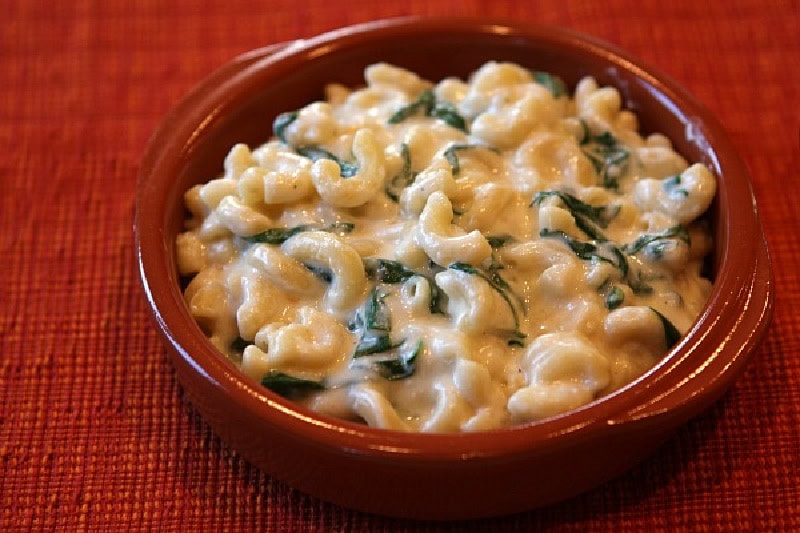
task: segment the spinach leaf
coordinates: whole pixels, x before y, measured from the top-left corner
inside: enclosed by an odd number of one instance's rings
[[[591,163],[595,171],[602,179],[602,186],[611,189],[618,189],[618,179],[624,175],[628,166],[630,153],[610,132],[606,131],[598,135],[590,135],[582,140],[580,144],[585,147],[580,149]],[[582,121],[582,126],[586,125]]]
[[[452,104],[445,102],[438,102],[430,113],[431,117],[439,119],[443,121],[450,126],[467,133],[467,128],[465,119],[461,116]]]
[[[398,347],[401,344],[392,344],[390,336],[386,333],[365,332],[362,336],[353,353],[353,357],[357,358],[373,354],[382,353],[386,352]]]
[[[409,349],[406,345],[409,343],[404,342],[397,354],[396,358],[392,359],[375,361],[377,365],[382,376],[390,381],[404,379],[413,375],[416,369],[416,360],[423,347],[423,342],[420,340]]]
[[[273,134],[277,137],[285,144],[289,144],[285,136],[285,129],[298,118],[299,111],[292,111],[290,112],[285,112],[278,115],[273,122]]]
[[[532,73],[535,81],[549,90],[554,98],[559,98],[567,93],[566,85],[562,79],[557,76],[547,72],[539,71],[533,71]]]
[[[365,270],[369,279],[385,283],[394,284],[401,283],[419,274],[409,269],[401,263],[397,261],[385,259],[364,259]]]
[[[614,259],[601,254],[602,250],[599,246],[591,243],[579,241],[571,237],[562,231],[558,230],[541,229],[540,236],[544,238],[555,237],[561,239],[581,260],[607,262],[620,270],[623,276],[627,275],[629,268],[627,260],[620,250],[611,244],[606,245]]]
[[[558,197],[572,215],[575,220],[577,227],[587,235],[590,239],[602,242],[608,240],[595,226],[606,228],[610,220],[619,213],[619,208],[615,209],[605,206],[593,206],[583,201],[568,193],[554,190],[548,191],[538,192],[534,197],[532,204],[540,205],[546,198],[554,196]]]
[[[452,144],[444,151],[443,155],[450,164],[452,168],[452,173],[455,177],[461,172],[460,163],[457,152],[470,149],[484,149],[495,150],[484,145],[474,144]]]
[[[421,110],[424,116],[429,116],[433,109],[436,103],[436,97],[431,89],[423,91],[415,101],[407,105],[402,107],[391,116],[388,121],[389,124],[397,124],[415,115]]]
[[[376,287],[372,292],[365,303],[364,312],[364,321],[365,327],[369,330],[379,330],[388,332],[391,328],[389,311],[384,301],[386,294],[384,291]]]
[[[671,196],[679,196],[688,197],[689,193],[685,188],[680,187],[682,180],[681,174],[679,174],[666,179],[662,182],[662,189],[666,192]]]
[[[311,264],[307,263],[303,263],[303,266],[307,269],[319,279],[326,283],[331,283],[333,278],[332,271],[326,268]]]
[[[604,297],[605,305],[608,310],[613,310],[619,307],[623,303],[624,299],[624,292],[620,288],[616,286],[612,286],[606,293]]]
[[[671,321],[658,311],[652,307],[649,308],[658,316],[663,326],[666,344],[668,349],[671,349],[680,339],[682,335],[681,334]]]
[[[658,241],[677,238],[683,241],[689,246],[691,243],[689,234],[685,227],[681,225],[677,225],[666,229],[661,232],[653,234],[644,234],[637,238],[633,243],[623,246],[623,250],[630,255],[634,255],[649,245]]]
[[[407,105],[402,107],[391,116],[388,121],[389,124],[396,124],[420,113],[424,116],[430,117],[441,120],[452,127],[467,133],[467,128],[465,119],[461,116],[453,105],[447,102],[437,101],[436,97],[433,91],[429,89],[421,93],[417,100]]]
[[[325,389],[324,382],[309,380],[292,376],[279,371],[269,371],[261,380],[261,385],[270,390],[284,397]]]
[[[519,331],[520,322],[516,307],[509,296],[509,293],[513,294],[509,285],[499,274],[496,269],[491,272],[486,272],[467,263],[461,262],[453,262],[448,268],[454,270],[463,272],[480,277],[490,285],[490,287],[498,293],[508,305],[514,321],[514,329],[511,336],[518,338],[526,336]],[[514,295],[519,301],[520,299]]]
[[[339,158],[329,151],[319,147],[311,146],[294,148],[299,155],[309,158],[312,161],[316,161],[320,159],[329,159],[339,164],[341,176],[344,178],[348,178],[353,176],[358,173],[359,168],[357,164],[352,162],[346,161]]]
[[[430,312],[433,314],[446,314],[445,303],[445,295],[441,288],[437,285],[433,276],[426,276],[431,292]]]
[[[406,143],[401,143],[401,156],[403,160],[403,167],[400,173],[396,175],[389,180],[389,185],[386,186],[385,191],[388,197],[395,202],[399,201],[400,191],[413,183],[417,175],[412,170],[412,164],[409,147]]]
[[[486,236],[487,241],[493,249],[501,248],[507,245],[507,244],[516,242],[516,240],[513,236],[506,234],[499,234],[501,235]]]
[[[375,287],[365,303],[363,310],[359,312],[356,322],[362,330],[361,337],[352,356],[356,358],[371,354],[384,352],[399,346],[392,344],[390,336],[391,326],[391,319],[389,309],[383,299],[388,295],[379,287]]]
[[[351,233],[355,227],[354,223],[344,222],[336,222],[327,226],[318,224],[303,224],[288,228],[270,228],[258,234],[243,237],[243,240],[250,243],[263,243],[275,245],[284,243],[286,240],[299,233],[309,231],[322,231],[334,233]]]

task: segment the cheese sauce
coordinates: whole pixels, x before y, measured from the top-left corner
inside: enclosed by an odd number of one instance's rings
[[[550,417],[582,406],[631,382],[658,362],[692,325],[704,306],[712,285],[700,273],[712,241],[701,217],[716,193],[716,180],[704,165],[689,165],[662,135],[639,136],[635,114],[623,109],[619,92],[585,77],[570,96],[559,78],[513,64],[490,62],[465,81],[448,78],[434,85],[401,68],[379,63],[365,69],[366,87],[354,91],[336,84],[326,87],[326,100],[276,117],[273,140],[252,149],[242,144],[232,147],[220,177],[189,190],[184,197],[191,215],[176,244],[179,271],[190,280],[184,292],[189,309],[214,346],[267,388],[325,414],[388,429],[433,432],[488,430]]]

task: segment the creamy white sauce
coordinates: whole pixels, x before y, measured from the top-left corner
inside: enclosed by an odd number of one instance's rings
[[[255,380],[320,412],[382,428],[432,432],[487,430],[549,417],[580,407],[634,380],[664,356],[678,334],[687,331],[705,304],[711,285],[700,272],[712,242],[699,218],[715,196],[716,180],[703,165],[689,165],[662,135],[639,136],[635,115],[621,108],[620,93],[585,77],[570,97],[556,79],[509,63],[486,63],[465,82],[451,78],[434,85],[405,70],[382,63],[366,68],[366,88],[327,87],[327,99],[276,120],[277,137],[254,149],[240,144],[231,149],[220,177],[186,192],[187,230],[177,237],[178,268],[190,281],[184,293],[190,311],[215,346]]]

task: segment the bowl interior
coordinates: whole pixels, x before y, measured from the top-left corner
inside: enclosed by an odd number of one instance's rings
[[[628,55],[593,40],[564,31],[536,27],[523,29],[470,22],[417,21],[337,32],[297,44],[209,79],[168,119],[150,145],[151,158],[145,162],[138,200],[143,204],[150,192],[156,203],[146,209],[156,215],[151,219],[138,213],[139,234],[157,233],[160,247],[166,258],[165,272],[171,294],[163,303],[154,302],[164,332],[194,365],[224,367],[224,379],[248,381],[229,366],[210,361],[215,355],[196,327],[175,324],[192,321],[182,302],[174,256],[174,240],[184,221],[183,193],[193,185],[217,177],[222,171],[222,162],[230,147],[241,141],[253,147],[271,138],[271,123],[278,114],[323,98],[323,86],[332,82],[361,87],[365,66],[382,61],[405,67],[435,81],[448,76],[465,77],[488,60],[513,61],[532,69],[552,72],[563,78],[572,90],[579,79],[588,75],[621,91],[624,106],[638,115],[641,133],[661,132],[671,139],[677,151],[690,161],[704,162],[720,178],[718,194],[708,217],[717,241],[709,273],[717,278],[711,301],[720,296],[720,275],[731,251],[731,235],[752,235],[760,231],[752,206],[752,195],[744,168],[719,127],[700,104],[663,76],[654,76]],[[591,418],[600,419],[634,401],[645,389],[633,386],[657,371],[658,367],[626,388],[578,411],[592,411]],[[571,427],[583,415],[572,413],[544,423],[554,429]],[[731,202],[750,208],[736,219],[730,216]],[[674,385],[664,381],[662,392]],[[438,451],[445,454],[447,444],[442,444]],[[751,263],[738,266],[746,271]],[[703,353],[693,355],[703,361]]]

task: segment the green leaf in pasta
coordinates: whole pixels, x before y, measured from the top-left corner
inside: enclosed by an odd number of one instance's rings
[[[618,179],[626,173],[629,161],[630,153],[610,132],[606,131],[598,135],[590,135],[581,141],[582,151],[592,164],[595,171],[602,179],[602,186],[609,189],[618,189]]]
[[[554,98],[559,98],[567,93],[567,87],[563,80],[559,77],[551,73],[540,71],[533,71],[532,74],[536,83],[542,85],[548,89]]]
[[[417,100],[407,105],[402,107],[391,116],[388,121],[389,124],[397,124],[417,114],[421,111],[423,116],[429,116],[436,103],[436,99],[432,90],[426,90],[421,93]]]
[[[326,389],[323,381],[315,381],[296,377],[282,372],[274,371],[269,371],[261,380],[261,385],[270,390],[282,396],[287,397]]]
[[[260,233],[250,236],[242,237],[247,242],[252,243],[281,244],[296,234],[308,231],[322,231],[342,234],[352,232],[356,226],[352,223],[346,222],[336,222],[330,225],[314,224],[302,224],[297,226],[286,228],[270,228]]]
[[[278,115],[273,122],[273,134],[277,137],[285,144],[289,144],[286,138],[285,133],[286,128],[294,122],[298,118],[299,112],[297,111],[292,111],[290,112],[285,112]]]
[[[401,283],[419,274],[409,269],[404,265],[396,260],[380,259],[364,259],[365,270],[369,279],[379,282],[391,284]]]
[[[381,289],[376,287],[367,299],[364,309],[364,321],[365,327],[369,330],[379,330],[388,332],[391,328],[391,322],[389,310],[385,302],[386,293]]]
[[[398,347],[401,344],[393,344],[389,335],[385,333],[365,332],[359,341],[353,353],[353,357],[357,358],[373,354],[384,353]]]
[[[568,193],[554,190],[549,190],[536,193],[532,204],[540,205],[546,198],[553,197],[558,197],[570,213],[572,214],[578,228],[582,231],[591,239],[602,242],[607,240],[597,227],[606,228],[608,224],[619,212],[619,207],[603,206],[593,206],[583,201]]]
[[[397,124],[413,116],[421,115],[441,120],[452,127],[467,133],[467,127],[465,119],[461,116],[453,105],[448,102],[441,101],[437,101],[435,94],[432,90],[427,90],[422,92],[414,102],[402,107],[391,116],[388,121],[389,124]]]
[[[663,326],[666,344],[668,349],[671,349],[679,341],[682,336],[680,332],[669,319],[668,319],[661,313],[652,307],[649,307],[659,318]]]
[[[559,230],[541,229],[540,236],[544,238],[560,238],[581,260],[606,262],[618,268],[621,272],[623,276],[627,275],[629,268],[627,260],[617,247],[607,243],[602,246],[587,242],[580,241],[571,237],[564,232]]]
[[[623,246],[623,251],[629,255],[633,255],[639,252],[645,248],[659,241],[679,239],[689,245],[691,244],[690,236],[685,227],[681,225],[677,225],[666,229],[658,233],[648,234],[644,234],[637,238],[633,243]]]
[[[341,176],[344,178],[348,178],[356,175],[359,169],[358,165],[355,163],[343,160],[339,158],[329,151],[319,147],[313,146],[308,146],[304,147],[299,147],[294,150],[300,155],[306,157],[313,161],[316,161],[320,159],[329,159],[339,164]]]
[[[488,283],[492,289],[498,293],[508,305],[513,317],[514,325],[514,329],[511,333],[515,338],[524,337],[525,335],[519,332],[520,321],[516,307],[512,301],[509,294],[513,295],[516,300],[521,301],[512,291],[508,284],[499,274],[496,269],[490,272],[484,271],[467,263],[461,262],[453,262],[448,268],[454,270],[464,272],[479,277]]]
[[[307,269],[319,279],[326,283],[331,283],[333,279],[333,275],[332,271],[326,268],[316,265],[308,263],[303,263],[303,266]]]
[[[662,182],[662,186],[663,190],[673,197],[677,196],[688,197],[689,193],[686,189],[681,187],[682,181],[682,177],[680,173],[676,175],[666,179]]]
[[[413,375],[416,369],[416,364],[418,356],[423,346],[422,339],[412,344],[406,341],[400,346],[395,357],[391,359],[379,360],[375,362],[379,369],[380,374],[386,379],[390,381],[404,379]]]
[[[616,286],[612,286],[606,293],[604,297],[605,306],[609,310],[613,310],[619,307],[624,301],[624,292],[620,288]]]
[[[452,144],[444,151],[443,155],[450,164],[452,168],[452,173],[454,176],[458,176],[461,170],[460,161],[457,152],[472,149],[486,149],[496,151],[495,149],[479,144]]]
[[[356,358],[371,354],[385,352],[396,347],[391,341],[391,320],[390,311],[384,300],[387,295],[380,287],[375,287],[367,299],[356,320],[357,326],[362,330],[360,339],[352,356]]]
[[[508,244],[516,242],[516,240],[513,236],[506,234],[496,235],[486,236],[487,241],[493,249],[498,249],[503,247]]]
[[[400,173],[392,177],[385,189],[387,195],[394,203],[399,201],[400,191],[413,183],[417,175],[413,171],[410,150],[406,143],[401,143],[401,156],[403,160],[403,167]]]
[[[437,102],[430,114],[430,116],[441,120],[452,127],[467,133],[467,127],[465,119],[459,114],[454,106],[447,102]]]

